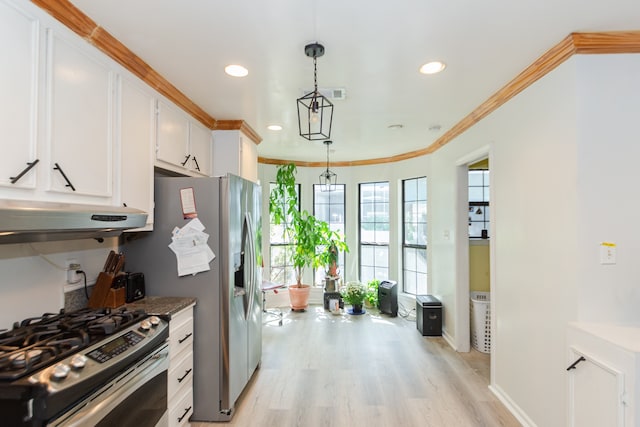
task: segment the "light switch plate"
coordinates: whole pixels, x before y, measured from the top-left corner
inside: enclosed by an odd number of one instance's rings
[[[616,264],[616,244],[608,242],[602,242],[600,245],[600,263],[604,265],[609,265]]]

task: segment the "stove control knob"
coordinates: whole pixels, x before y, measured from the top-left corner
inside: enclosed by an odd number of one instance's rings
[[[54,380],[62,380],[66,378],[70,371],[70,369],[68,365],[64,364],[57,364],[53,369],[52,373],[51,374],[51,379]]]
[[[140,329],[144,331],[148,331],[151,327],[152,324],[151,323],[149,320],[145,319],[140,324]]]
[[[152,326],[155,327],[159,325],[160,323],[160,318],[157,316],[152,316],[148,319]]]
[[[72,357],[70,362],[73,369],[77,369],[78,370],[84,368],[88,359],[87,358],[87,357],[81,354],[78,354]]]

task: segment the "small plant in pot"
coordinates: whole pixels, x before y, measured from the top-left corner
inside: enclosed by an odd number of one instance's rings
[[[351,314],[360,314],[364,313],[363,306],[366,296],[367,291],[366,287],[363,283],[355,281],[351,281],[346,283],[341,289],[341,295],[345,303],[352,305],[352,309],[348,312]]]
[[[371,307],[377,308],[379,304],[378,299],[378,288],[381,281],[374,279],[367,283],[367,288],[365,300],[366,304]]]
[[[284,240],[290,242],[293,246],[292,263],[296,271],[296,284],[288,286],[292,309],[303,311],[308,305],[310,286],[302,283],[302,274],[305,267],[319,268],[324,262],[322,252],[318,253],[318,248],[327,247],[331,245],[332,240],[336,242],[336,247],[348,249],[341,237],[337,232],[331,230],[326,222],[319,220],[307,212],[298,210],[298,198],[295,178],[296,172],[296,166],[292,163],[278,167],[275,186],[270,194],[269,207],[272,222],[277,225],[282,225]]]
[[[341,250],[345,252],[349,251],[348,246],[340,234],[330,230],[331,235],[329,244],[325,246],[324,251],[320,254],[321,264],[325,266],[325,290],[328,292],[334,292],[336,289],[336,284],[339,278],[338,267],[339,254]]]

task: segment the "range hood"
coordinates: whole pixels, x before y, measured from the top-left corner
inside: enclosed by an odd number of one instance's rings
[[[124,230],[144,227],[146,223],[147,213],[140,210],[126,207],[120,207],[17,200],[0,200],[0,244],[92,238],[100,238],[116,236],[120,235]]]

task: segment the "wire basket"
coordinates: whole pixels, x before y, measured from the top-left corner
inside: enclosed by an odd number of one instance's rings
[[[471,345],[477,350],[484,353],[490,353],[491,347],[491,321],[490,298],[490,292],[484,292],[474,291],[469,293],[471,301],[470,308],[471,330]]]

